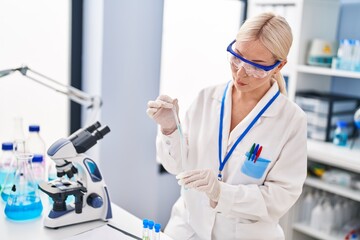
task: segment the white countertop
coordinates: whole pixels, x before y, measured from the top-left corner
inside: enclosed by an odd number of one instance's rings
[[[44,209],[43,208],[42,216],[37,219],[29,221],[15,222],[7,219],[4,213],[5,203],[0,201],[0,240],[24,240],[28,239],[45,240],[60,240],[103,225],[107,223],[100,220],[63,227],[56,229],[50,229],[43,226],[43,219],[49,212],[50,206],[47,198],[42,197]],[[112,204],[112,213],[113,217],[108,223],[118,228],[141,238],[142,236],[142,220],[136,217],[115,204]],[[172,239],[161,232],[161,240],[170,240]]]

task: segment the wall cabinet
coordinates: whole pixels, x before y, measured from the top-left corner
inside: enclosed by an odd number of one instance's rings
[[[302,90],[314,90],[327,92],[331,91],[331,85],[332,77],[339,77],[360,79],[360,73],[332,69],[321,67],[315,67],[306,65],[306,61],[309,45],[312,39],[323,39],[332,42],[336,42],[341,2],[338,0],[249,0],[248,13],[249,17],[256,15],[261,12],[272,11],[285,17],[292,28],[293,34],[293,45],[288,57],[288,63],[282,74],[288,77],[288,96],[291,100],[295,99],[296,92]],[[342,148],[329,143],[308,140],[308,160],[311,161],[342,169],[356,173],[360,173],[360,151],[355,149]],[[300,240],[315,239],[345,239],[341,236],[336,236],[336,234],[328,234],[314,229],[308,225],[297,223],[299,212],[299,201],[280,222],[285,231],[286,239]],[[307,177],[304,187],[318,189],[345,198],[350,199],[356,202],[360,202],[360,191],[345,188],[328,184],[318,179]]]

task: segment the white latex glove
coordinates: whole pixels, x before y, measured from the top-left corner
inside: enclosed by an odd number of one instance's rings
[[[186,171],[181,173],[176,176],[177,179],[179,179],[178,183],[188,189],[193,188],[199,191],[204,192],[206,193],[210,200],[211,200],[217,203],[219,199],[220,195],[220,184],[216,176],[212,170],[210,169],[204,169],[200,170],[196,170]]]
[[[172,108],[175,106],[177,114],[178,114],[179,109],[178,104],[178,100],[177,99],[173,99],[170,97],[166,95],[161,95],[154,101],[149,101],[147,105],[148,105],[147,113],[149,117],[155,120],[157,124],[159,124],[161,128],[162,133],[166,135],[168,135],[174,132],[177,128]]]

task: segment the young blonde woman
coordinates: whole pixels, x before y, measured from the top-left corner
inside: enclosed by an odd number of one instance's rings
[[[284,234],[278,222],[296,201],[301,193],[306,174],[306,117],[303,111],[286,97],[285,83],[280,71],[287,61],[287,57],[292,41],[291,29],[284,18],[270,13],[265,13],[247,20],[241,27],[235,39],[227,48],[232,75],[232,81],[202,90],[186,113],[186,117],[182,123],[186,146],[185,160],[181,160],[180,138],[172,108],[178,108],[177,100],[164,95],[159,96],[155,101],[149,101],[147,112],[160,126],[161,131],[157,138],[157,153],[159,159],[168,172],[174,174],[183,186],[181,196],[173,207],[171,217],[165,231],[172,238],[181,240],[190,239],[264,239],[268,240],[284,239]]]

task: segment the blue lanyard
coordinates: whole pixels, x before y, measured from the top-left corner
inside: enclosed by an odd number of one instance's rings
[[[230,157],[237,146],[242,140],[250,130],[257,121],[262,115],[269,107],[279,95],[280,91],[277,92],[269,101],[260,111],[244,131],[239,137],[233,145],[230,150],[225,156],[224,160],[222,162],[222,141],[223,123],[224,113],[225,103],[226,93],[230,82],[229,82],[226,87],[222,97],[220,116],[219,133],[218,145],[219,147],[219,167],[218,180],[222,181],[222,169],[223,171],[225,165]]]

